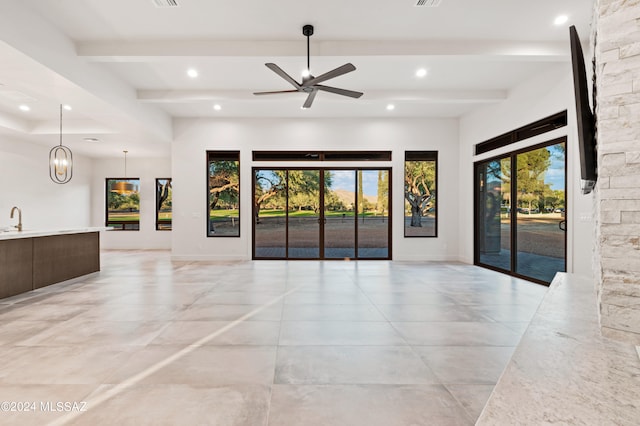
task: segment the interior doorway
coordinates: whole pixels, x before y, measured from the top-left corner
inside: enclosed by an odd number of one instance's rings
[[[254,259],[391,259],[391,168],[253,168],[253,227],[252,250]]]

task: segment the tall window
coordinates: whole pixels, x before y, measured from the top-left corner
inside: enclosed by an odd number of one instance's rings
[[[240,157],[239,151],[207,151],[208,185],[208,237],[240,237],[240,225],[239,221],[240,213],[239,197]]]
[[[125,230],[138,231],[140,222],[140,198],[139,194],[140,182],[140,178],[106,178],[106,226],[114,228],[116,230]]]
[[[156,230],[172,230],[172,178],[160,178],[156,180]]]
[[[405,200],[404,221],[405,237],[437,237],[437,151],[406,151],[405,157],[404,196]]]

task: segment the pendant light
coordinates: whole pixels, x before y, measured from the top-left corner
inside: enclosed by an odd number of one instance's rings
[[[136,191],[135,190],[134,185],[126,180],[127,176],[126,162],[126,158],[128,151],[124,149],[124,176],[125,180],[116,182],[111,186],[111,192],[117,193],[123,195],[129,195]]]
[[[73,172],[73,164],[72,153],[70,149],[62,144],[62,114],[63,106],[61,103],[60,108],[60,144],[52,148],[49,155],[49,165],[50,177],[53,182],[59,184],[66,184],[71,180]]]

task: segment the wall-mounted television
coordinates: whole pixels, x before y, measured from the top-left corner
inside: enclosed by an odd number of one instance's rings
[[[579,37],[575,26],[570,26],[570,39],[571,53],[575,99],[579,150],[581,169],[581,187],[583,194],[589,194],[595,187],[597,176],[596,137],[595,118],[590,106],[585,63],[583,52]]]

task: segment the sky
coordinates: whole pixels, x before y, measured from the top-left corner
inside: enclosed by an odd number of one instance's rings
[[[545,183],[549,184],[553,190],[565,190],[565,155],[558,150],[552,148],[551,146],[549,150],[551,153],[551,164],[549,168],[545,173]]]
[[[332,190],[341,189],[355,193],[355,171],[351,170],[331,170],[333,177]],[[363,191],[365,195],[372,196],[378,196],[378,170],[363,170]]]

